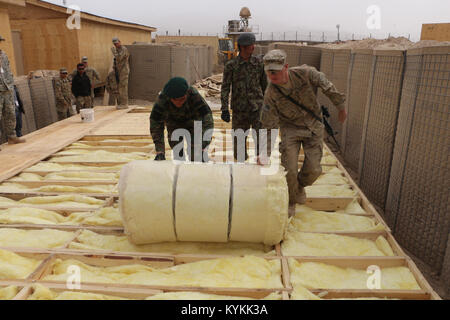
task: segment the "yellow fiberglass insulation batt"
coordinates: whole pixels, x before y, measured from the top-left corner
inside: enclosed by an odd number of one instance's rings
[[[105,208],[102,208],[92,212],[75,212],[66,217],[57,212],[34,208],[22,207],[18,208],[12,208],[4,210],[0,210],[0,224],[27,224],[50,225],[79,225],[102,226],[107,226],[122,227],[122,220],[118,209],[109,207]]]
[[[58,248],[64,246],[66,242],[70,241],[74,236],[74,232],[68,232],[48,229],[40,230],[32,230],[12,229],[6,228],[4,229],[0,229],[0,247],[4,247],[17,248],[22,247],[51,249],[52,248]]]
[[[300,285],[308,289],[368,289],[367,285],[370,274],[364,269],[343,268],[327,264],[311,262],[299,262],[294,259],[289,259],[289,267],[291,279],[293,286]],[[392,267],[390,268],[381,268],[381,290],[421,290],[410,270],[406,267]]]
[[[34,272],[41,262],[41,261],[34,259],[21,256],[12,252],[0,249],[0,280],[8,280],[23,279],[27,278],[30,274]]]
[[[98,234],[88,230],[84,230],[77,238],[77,242],[72,242],[68,248],[79,250],[104,250],[122,252],[139,252],[156,253],[179,254],[201,254],[224,255],[233,255],[237,256],[248,255],[275,255],[274,251],[271,247],[256,243],[239,243],[235,242],[225,243],[211,243],[189,242],[170,242],[142,245],[138,246],[131,243],[126,236],[106,235]]]
[[[18,294],[19,290],[19,288],[15,286],[10,286],[6,287],[0,287],[0,300],[11,300]]]
[[[309,233],[300,232],[291,228],[281,246],[284,256],[395,256],[388,242],[383,236],[379,236],[375,241],[367,239],[362,239],[354,237],[344,236],[331,234]]]
[[[117,191],[116,185],[100,185],[80,186],[76,187],[72,186],[60,185],[55,184],[55,185],[42,186],[36,188],[28,187],[19,183],[5,183],[0,186],[0,192],[12,193],[17,192],[21,193],[25,191],[44,192],[50,193],[54,192],[71,193],[112,193]]]
[[[87,265],[77,260],[56,260],[49,275],[44,278],[45,281],[66,281],[68,276],[67,269],[70,265],[80,266],[82,281],[88,283],[112,283],[169,286],[207,287],[244,288],[283,288],[281,281],[281,265],[279,260],[267,260],[259,257],[247,256],[242,258],[226,258],[201,261],[179,265],[170,268],[158,269],[143,265],[126,265],[111,267],[100,267]]]
[[[232,174],[233,178],[233,203],[230,238],[231,241],[254,242],[262,242],[267,245],[274,245],[283,240],[288,220],[288,189],[284,171],[279,170],[274,174],[264,175],[260,166],[238,165],[234,165]]]
[[[341,213],[316,211],[306,206],[297,206],[296,214],[289,227],[299,231],[308,232],[334,232],[338,231],[355,232],[378,231],[384,231],[385,227],[381,224],[377,224],[373,218],[354,215]]]

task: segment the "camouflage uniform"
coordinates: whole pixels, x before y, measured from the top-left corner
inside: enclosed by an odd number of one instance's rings
[[[108,105],[112,106],[116,106],[118,102],[119,93],[118,89],[118,85],[115,72],[113,71],[108,74],[108,76],[106,82],[106,89],[109,94],[109,100]]]
[[[274,84],[270,84],[266,92],[264,105],[261,115],[263,127],[269,129],[280,128],[281,134],[281,142],[280,151],[282,155],[282,164],[287,171],[287,179],[289,190],[290,203],[294,205],[301,188],[312,185],[322,173],[321,161],[323,154],[324,125],[313,116],[290,101],[277,90]],[[290,68],[289,73],[292,89],[286,89],[281,86],[277,86],[284,94],[289,96],[315,113],[318,117],[323,118],[321,108],[317,100],[317,89],[321,88],[325,94],[339,110],[345,110],[345,95],[338,92],[335,86],[328,80],[324,74],[311,67],[305,65],[300,67]],[[299,151],[303,145],[305,159],[302,169],[298,172]]]
[[[188,153],[192,161],[194,156],[194,144],[195,140],[194,133],[194,121],[202,121],[202,139],[208,137],[207,141],[202,141],[202,150],[207,148],[210,145],[212,137],[212,131],[214,128],[214,123],[211,109],[203,98],[194,87],[190,87],[187,92],[187,102],[179,109],[171,103],[170,98],[161,93],[153,108],[150,118],[150,130],[157,152],[165,153],[164,131],[164,127],[167,126],[169,140],[169,144],[172,149],[182,141],[182,137],[180,140],[172,141],[172,133],[177,129],[185,129],[190,132],[191,140],[185,138],[188,145]],[[175,155],[175,159],[184,159],[184,151],[183,154]],[[206,132],[211,129],[211,136]]]
[[[56,107],[58,115],[58,120],[60,121],[65,119],[72,115],[72,100],[71,85],[69,79],[65,78],[60,78],[55,81],[55,87]]]
[[[226,63],[223,78],[221,97],[222,111],[227,111],[229,104],[229,96],[232,87],[231,109],[233,110],[232,126],[233,130],[241,129],[246,131],[252,128],[258,155],[259,153],[259,131],[261,128],[260,115],[260,111],[263,104],[264,95],[267,85],[267,77],[264,70],[264,65],[261,58],[252,56],[247,62],[239,56],[238,57]],[[244,159],[238,159],[237,146],[236,137],[233,142],[234,146],[234,157],[242,163]],[[245,139],[245,161],[248,157],[247,150],[247,142]]]
[[[3,116],[4,118],[5,130],[4,135],[5,133],[8,138],[17,136],[15,130],[16,124],[15,111],[13,94],[14,86],[14,81],[12,72],[11,72],[9,60],[5,52],[0,49],[0,122]]]
[[[128,106],[128,83],[130,70],[129,67],[129,59],[130,55],[128,49],[122,45],[120,49],[113,47],[112,50],[114,56],[116,60],[116,67],[119,74],[119,82],[118,86],[119,90],[119,106]]]

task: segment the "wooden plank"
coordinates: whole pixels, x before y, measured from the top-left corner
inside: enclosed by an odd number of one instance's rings
[[[136,292],[145,293],[149,291],[149,290],[155,294],[155,292],[197,292],[207,294],[221,295],[226,296],[244,297],[255,299],[263,299],[272,293],[289,291],[283,288],[263,289],[239,288],[223,288],[201,287],[185,287],[181,286],[177,287],[163,286],[139,285],[115,284],[107,284],[81,283],[82,290],[93,290],[105,292],[118,292],[131,293]],[[53,281],[38,281],[38,283],[47,287],[55,287],[63,289],[66,285],[65,283]]]
[[[144,147],[126,146],[122,145],[120,146],[102,146],[84,147],[78,146],[70,147],[70,149],[65,149],[65,151],[69,151],[72,153],[69,155],[75,155],[82,154],[84,153],[76,152],[80,150],[93,151],[104,151],[116,153],[124,153],[139,152],[148,153],[156,151],[154,146],[148,147]],[[70,154],[65,155],[66,156]]]
[[[89,197],[93,197],[101,199],[106,199],[112,197],[118,198],[118,194],[110,193],[103,193],[105,194],[98,193],[94,194],[90,193],[79,193],[49,192],[50,193],[43,192],[39,192],[26,191],[22,192],[13,192],[9,193],[3,192],[0,193],[0,197],[6,197],[13,200],[17,200],[16,201],[31,197],[49,196],[70,195],[81,195]]]
[[[10,224],[8,225],[0,225],[1,228],[18,229],[30,230],[51,229],[63,231],[69,231],[86,230],[98,233],[113,234],[117,233],[121,234],[125,233],[123,227],[108,227],[100,226],[78,225],[55,225],[51,224],[47,225],[43,225],[35,224],[37,225],[29,224]]]
[[[369,298],[391,299],[412,300],[430,300],[431,296],[426,291],[418,290],[356,290],[329,289],[325,290],[311,290],[313,294],[320,296],[324,299],[346,299]]]
[[[62,149],[68,145],[80,139],[92,130],[105,124],[126,114],[130,110],[121,110],[117,111],[112,107],[95,107],[95,114],[96,121],[92,123],[81,123],[79,117],[75,116],[65,120],[57,122],[40,130],[34,132],[26,136],[27,142],[23,144],[13,145],[3,145],[0,155],[0,182],[1,182],[14,176],[25,169],[46,158],[50,155]]]
[[[310,197],[312,198],[307,198],[306,205],[311,208],[315,210],[322,211],[335,211],[342,210],[346,209],[349,204],[357,198],[351,197],[340,197],[342,198],[334,197]]]
[[[117,185],[117,181],[93,180],[59,180],[37,181],[14,181],[8,180],[5,182],[19,184],[25,186],[29,188],[37,188],[45,186],[66,186],[79,187],[85,186],[108,185]]]

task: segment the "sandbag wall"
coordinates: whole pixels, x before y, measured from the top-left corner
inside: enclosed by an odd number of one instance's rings
[[[372,202],[384,210],[388,191],[394,145],[397,128],[398,112],[399,112],[403,81],[405,57],[405,51],[399,50],[374,50],[374,66],[372,71],[367,98],[366,116],[364,122],[364,131],[362,135],[361,150],[359,165],[359,185]]]
[[[392,228],[398,241],[408,250],[427,264],[436,273],[447,279],[445,272],[448,268],[449,258],[444,256],[449,254],[448,245],[450,225],[448,188],[450,177],[448,168],[450,132],[450,46],[411,49],[407,51],[406,67],[397,130],[388,196],[386,206],[386,217]]]
[[[359,169],[359,164],[362,138],[366,109],[367,96],[369,89],[369,84],[372,76],[373,62],[373,51],[368,49],[352,50],[348,74],[347,95],[348,118],[344,126],[344,158],[349,167],[357,173]],[[340,72],[345,75],[344,66]],[[346,63],[346,60],[342,60],[342,63]],[[336,73],[334,75],[336,79]]]
[[[130,68],[129,91],[129,97],[133,99],[142,99],[154,101],[169,79],[176,76],[183,77],[191,84],[198,80],[211,76],[214,62],[214,54],[212,48],[204,46],[180,46],[164,44],[149,45],[142,44],[126,46],[130,52]]]

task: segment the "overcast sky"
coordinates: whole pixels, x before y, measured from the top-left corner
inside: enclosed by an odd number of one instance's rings
[[[295,37],[295,32],[298,31],[298,37],[303,39],[311,34],[313,38],[321,38],[324,31],[327,40],[335,40],[337,32],[336,25],[340,24],[342,37],[351,37],[353,33],[358,38],[371,34],[375,37],[387,37],[389,33],[396,36],[410,34],[412,40],[416,41],[420,39],[421,23],[435,23],[450,22],[450,0],[291,0],[226,0],[157,0],[67,0],[67,5],[78,5],[83,11],[111,18],[148,25],[158,28],[158,34],[176,34],[180,28],[182,34],[222,34],[223,28],[229,20],[239,19],[239,12],[241,7],[246,6],[250,8],[253,17],[250,24],[258,25],[264,39],[270,39],[273,31],[275,40],[283,37],[285,31],[287,38]],[[62,5],[64,0],[49,0],[49,2]],[[368,20],[373,28],[379,24],[380,29],[371,29],[367,27]],[[376,6],[369,14],[367,10],[372,6]]]

